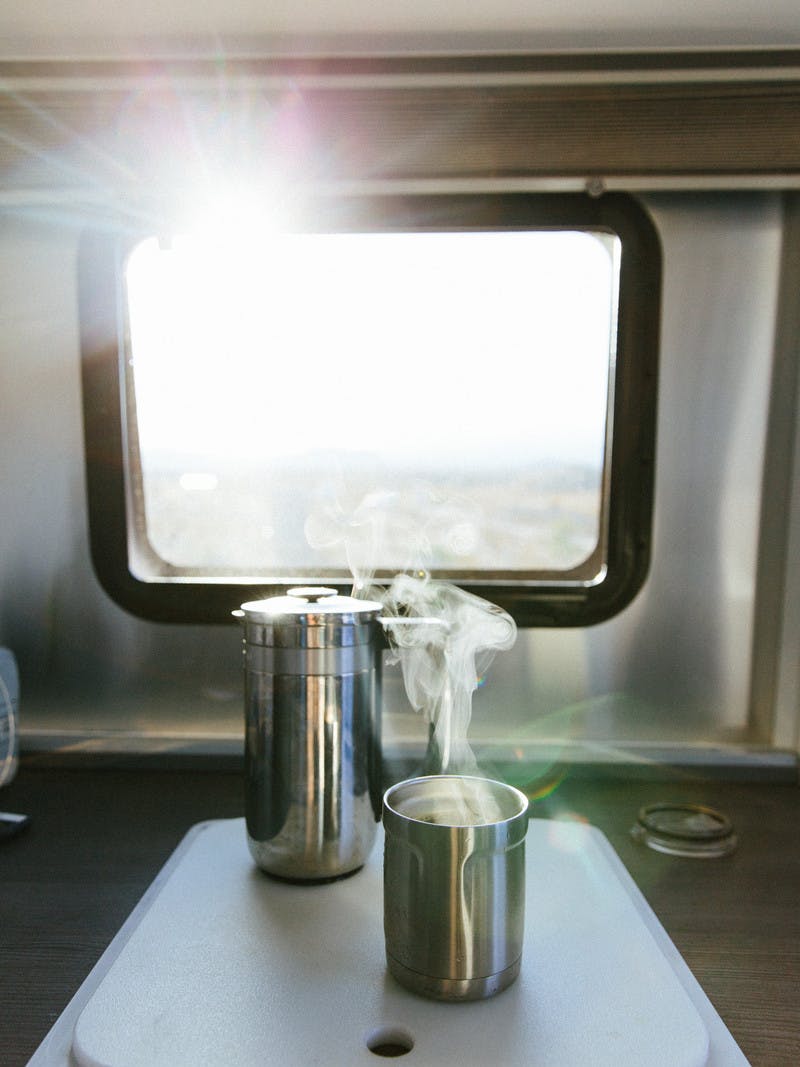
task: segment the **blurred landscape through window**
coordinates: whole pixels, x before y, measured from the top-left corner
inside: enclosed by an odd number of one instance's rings
[[[343,574],[351,569],[335,527],[357,524],[359,514],[385,512],[374,568],[391,573],[419,563],[412,552],[422,552],[428,569],[447,577],[520,576],[576,570],[596,553],[600,544],[609,397],[613,376],[619,240],[603,232],[579,230],[482,230],[474,232],[291,233],[225,240],[189,236],[141,241],[127,259],[125,289],[135,416],[146,535],[152,549],[173,571],[228,576]]]

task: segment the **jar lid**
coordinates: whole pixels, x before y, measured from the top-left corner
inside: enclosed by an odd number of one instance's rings
[[[697,804],[658,803],[641,808],[637,821],[631,831],[632,836],[654,850],[671,855],[686,857],[715,858],[729,854],[737,847],[737,839],[730,821],[725,815],[709,807]]]

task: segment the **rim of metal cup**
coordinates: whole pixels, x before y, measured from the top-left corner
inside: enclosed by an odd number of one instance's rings
[[[499,780],[482,777],[478,775],[447,774],[421,776],[403,780],[389,787],[384,793],[383,802],[384,820],[387,816],[405,823],[445,830],[462,829],[479,830],[483,827],[501,827],[528,815],[530,803],[526,795],[517,788]],[[476,792],[489,787],[496,798],[498,792],[503,798],[511,798],[515,803],[516,810],[510,812],[501,819],[487,819],[483,821],[434,821],[418,817],[402,809],[395,801],[396,795],[410,790],[414,791],[424,788],[432,789],[447,782],[468,783],[470,788],[475,788]]]

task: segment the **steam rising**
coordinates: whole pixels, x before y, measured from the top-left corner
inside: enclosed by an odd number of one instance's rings
[[[473,550],[480,526],[462,505],[418,483],[405,493],[373,492],[362,497],[351,507],[342,506],[342,497],[306,520],[306,536],[311,546],[328,548],[342,543],[354,581],[353,596],[383,602],[385,609],[384,624],[395,660],[400,663],[409,703],[432,725],[432,743],[436,750],[436,770],[442,772],[474,772],[477,766],[467,739],[473,695],[497,651],[511,648],[517,635],[514,620],[500,608],[449,583],[432,578],[426,570],[434,545],[456,556]],[[376,563],[385,557],[389,543],[396,557],[398,544],[405,555],[404,572],[397,574],[386,590],[372,584]]]
[[[333,499],[317,508],[306,520],[305,532],[308,543],[319,550],[342,546],[353,581],[352,596],[368,599],[378,599],[370,589],[378,563],[390,560],[392,569],[412,573],[430,570],[432,557],[450,560],[455,567],[469,565],[479,540],[479,524],[474,514],[475,509],[469,502],[437,491],[427,483],[417,480],[399,490],[350,491],[341,476]]]
[[[516,639],[516,627],[512,618],[498,607],[451,584],[431,579],[428,575],[415,576],[398,574],[383,599],[388,615],[419,617],[417,625],[386,624],[392,648],[400,662],[407,694],[412,706],[423,714],[433,728],[433,740],[438,750],[439,770],[465,772],[477,768],[467,737],[472,707],[472,696],[497,651],[510,648]],[[442,620],[446,625],[425,625],[423,618]]]

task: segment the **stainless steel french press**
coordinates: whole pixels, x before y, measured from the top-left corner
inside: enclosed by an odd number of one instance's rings
[[[257,865],[274,876],[305,881],[333,879],[353,872],[364,864],[373,844],[381,814],[382,781],[380,723],[383,634],[378,603],[337,595],[336,590],[316,587],[291,588],[288,594],[243,604],[237,613],[244,625],[245,689],[245,808],[248,845]]]

